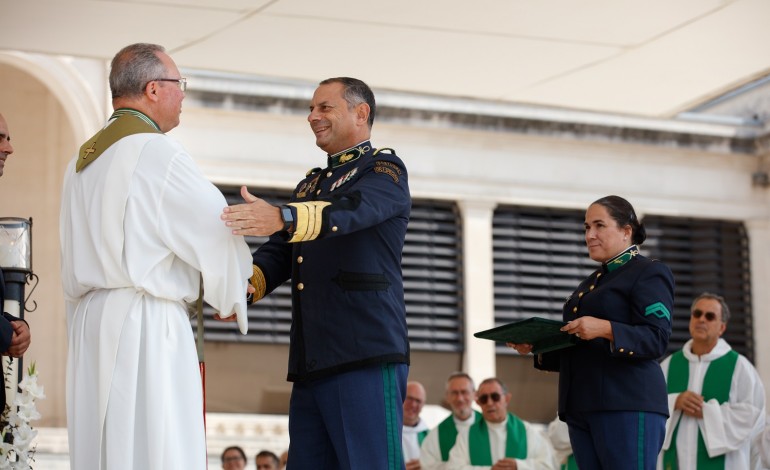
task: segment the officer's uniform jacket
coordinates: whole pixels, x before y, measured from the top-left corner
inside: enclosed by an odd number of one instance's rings
[[[559,371],[559,414],[562,419],[571,412],[610,411],[647,411],[668,415],[666,382],[657,360],[665,354],[671,332],[671,313],[673,309],[674,281],[670,269],[663,263],[640,256],[637,246],[632,246],[603,265],[581,284],[564,305],[563,320],[570,321],[585,315],[610,320],[615,342],[600,338],[587,341],[581,340],[573,347],[535,356],[535,366],[541,369]]]
[[[255,273],[252,282],[256,288],[255,299],[268,294],[288,279],[292,279],[292,317],[288,381],[303,381],[381,363],[409,363],[409,353],[401,265],[402,252],[411,206],[406,167],[390,149],[375,150],[367,140],[352,148],[331,156],[325,169],[314,169],[297,185],[289,204],[295,220],[292,233],[278,232],[253,254]]]

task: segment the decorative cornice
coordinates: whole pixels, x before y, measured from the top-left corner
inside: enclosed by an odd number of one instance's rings
[[[718,153],[734,153],[750,155],[761,155],[767,152],[770,132],[759,124],[721,121],[704,116],[690,116],[686,113],[677,119],[661,119],[621,115],[451,97],[415,94],[377,89],[377,121],[430,127],[466,129],[554,137],[562,139],[616,142],[690,149]],[[252,76],[186,69],[182,71],[190,80],[191,86],[186,93],[187,103],[204,107],[245,110],[282,114],[306,114],[309,101],[317,84],[301,81],[268,79]]]

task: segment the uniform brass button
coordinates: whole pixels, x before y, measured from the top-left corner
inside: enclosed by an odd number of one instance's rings
[[[597,280],[600,276],[601,278],[602,273],[597,273]]]
[[[317,195],[321,193],[321,190],[320,189],[316,191],[316,193]]]
[[[326,176],[329,177],[331,177],[333,173],[330,171],[329,171]]]
[[[580,292],[578,296],[579,298],[583,298],[581,297],[585,294],[582,292]]]
[[[620,348],[619,351],[621,353],[625,352],[624,351],[624,348]]]
[[[576,306],[574,307],[573,308],[573,313],[577,313],[578,309],[578,307]]]
[[[591,291],[596,287],[593,285],[591,286],[590,286],[589,290]]]
[[[297,290],[302,291],[304,288],[304,284],[302,283],[298,283],[297,286]]]
[[[298,256],[297,261],[298,264],[301,264],[303,262],[303,258],[302,256]]]
[[[338,227],[337,226],[333,226],[331,230],[334,232],[338,231]]]
[[[635,352],[631,351],[630,350],[629,355],[633,355],[634,353]]]

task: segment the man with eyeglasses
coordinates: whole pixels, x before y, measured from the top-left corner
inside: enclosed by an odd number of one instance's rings
[[[507,411],[512,395],[508,391],[503,382],[496,378],[489,378],[480,383],[475,402],[481,407],[483,419],[477,421],[469,427],[466,434],[458,434],[455,446],[451,449],[446,469],[476,470],[484,469],[501,470],[549,470],[558,468],[550,442],[543,432]]]
[[[752,439],[762,431],[765,423],[765,392],[758,373],[746,357],[739,354],[721,337],[725,332],[730,314],[729,307],[721,296],[704,292],[692,301],[689,328],[691,337],[680,350],[664,360],[661,365],[667,381],[670,418],[667,422],[665,438],[657,468],[682,470],[719,469],[739,470],[752,468],[750,461],[750,446]]]
[[[423,385],[415,381],[409,381],[406,387],[406,395],[403,406],[402,448],[406,470],[421,470],[420,459],[420,447],[428,433],[429,429],[425,423],[420,417],[426,398],[426,393]]]
[[[247,462],[245,451],[239,446],[230,446],[223,451],[221,456],[222,466],[222,470],[245,470]]]
[[[242,236],[235,236],[217,220],[226,202],[220,191],[205,178],[185,149],[165,133],[178,126],[186,84],[173,60],[156,44],[133,44],[119,51],[112,61],[109,79],[114,111],[106,126],[86,142],[67,167],[62,195],[60,223],[61,266],[69,336],[67,376],[67,410],[71,469],[83,470],[203,470],[207,467],[201,379],[195,345],[186,306],[200,296],[202,278],[205,300],[224,317],[236,315],[242,332],[246,332],[246,291],[251,269],[248,248]]]
[[[449,454],[456,441],[458,434],[462,434],[477,420],[481,419],[481,413],[472,409],[471,407],[475,397],[475,386],[473,380],[466,372],[453,372],[446,381],[444,400],[449,406],[452,414],[430,431],[421,445],[420,460],[422,470],[440,470],[444,469],[449,458]]]

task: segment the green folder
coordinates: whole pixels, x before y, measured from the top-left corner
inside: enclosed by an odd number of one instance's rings
[[[533,353],[538,354],[570,347],[577,343],[577,338],[559,330],[566,322],[536,317],[532,317],[527,319],[511,323],[487,330],[481,331],[474,334],[475,337],[499,342],[523,344],[527,343],[533,345]]]

